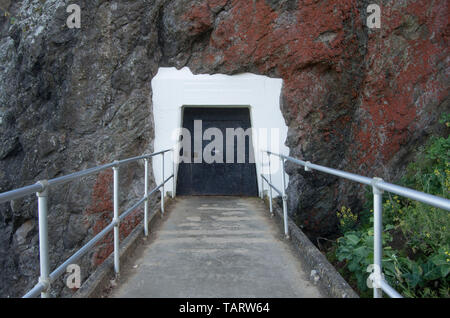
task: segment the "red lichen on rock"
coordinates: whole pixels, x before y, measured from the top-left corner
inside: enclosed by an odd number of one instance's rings
[[[443,43],[447,43],[448,10],[445,3],[435,4],[431,7],[429,1],[422,0],[402,6],[385,8],[382,22],[383,26],[379,33],[373,32],[370,38],[367,57],[368,67],[368,75],[364,84],[364,93],[361,98],[361,108],[365,114],[361,127],[355,127],[355,137],[359,144],[359,148],[356,152],[359,165],[370,166],[376,162],[387,163],[400,150],[401,146],[407,142],[411,132],[422,128],[416,127],[417,121],[417,116],[426,109],[427,105],[441,101],[447,97],[446,83],[435,78],[439,72],[439,63],[446,60],[447,51],[443,49]]]
[[[347,72],[359,48],[356,32],[365,28],[362,22],[359,4],[357,0],[299,1],[295,10],[275,10],[265,1],[244,1],[232,0],[226,16],[217,20],[211,35],[209,45],[203,53],[203,58],[193,62],[213,66],[219,63],[228,73],[250,66],[263,74],[271,72],[284,79],[283,93],[291,120],[304,125],[299,140],[306,136],[313,139],[314,123],[306,119],[311,112],[319,112],[326,101],[322,97],[337,87],[330,85],[330,79],[322,76],[328,72],[335,72],[337,82],[342,72]],[[366,76],[359,92],[348,84],[348,101],[359,102],[364,116],[347,121],[344,129],[353,130],[353,137],[357,145],[350,157],[360,164],[372,165],[378,158],[381,162],[388,162],[409,136],[408,132],[417,117],[417,112],[433,99],[441,100],[447,96],[444,82],[435,79],[433,75],[438,73],[437,65],[445,59],[448,51],[444,49],[448,41],[448,9],[445,1],[431,4],[426,0],[419,0],[402,4],[393,3],[382,7],[382,29],[370,31],[364,59]],[[187,12],[184,19],[210,26],[209,22],[211,0]],[[354,29],[346,30],[344,25],[350,21]]]
[[[99,173],[92,192],[92,200],[85,213],[88,217],[94,235],[96,235],[112,222],[113,216],[112,188],[113,180],[113,174],[111,170],[107,170]],[[97,243],[97,249],[93,256],[93,264],[97,266],[103,263],[106,258],[113,252],[114,240],[113,231],[110,231],[104,238]],[[137,209],[129,214],[125,219],[120,222],[119,231],[119,236],[121,241],[127,237],[135,227],[139,225],[143,218],[143,209]]]
[[[86,210],[87,215],[92,214],[100,213],[113,210],[111,187],[113,180],[113,174],[111,170],[107,170],[99,173],[93,189],[91,203]]]
[[[353,5],[353,1],[330,1],[317,4],[302,3],[294,13],[286,13],[281,16],[263,1],[232,1],[230,13],[226,18],[220,21],[211,36],[210,50],[207,54],[219,50],[224,56],[224,61],[230,70],[239,66],[249,64],[257,65],[260,72],[263,73],[275,68],[286,81],[300,69],[309,63],[324,60],[328,61],[339,55],[342,49],[340,44],[343,40],[343,21],[350,12],[349,8]],[[329,42],[323,42],[319,40],[321,35],[326,33],[333,34]]]
[[[212,12],[211,12],[207,2],[203,2],[200,4],[194,4],[190,10],[189,15],[185,15],[184,18],[188,23],[187,31],[190,35],[194,35],[202,33],[206,31],[211,28],[212,24]]]
[[[119,240],[122,241],[140,224],[143,218],[143,209],[137,209],[131,213],[120,222],[119,229]],[[97,244],[99,247],[94,254],[93,258],[93,262],[95,266],[102,264],[106,259],[114,250],[114,238],[113,231],[111,231]],[[94,234],[96,234],[102,230],[111,223],[112,219],[112,213],[104,213],[94,226]]]

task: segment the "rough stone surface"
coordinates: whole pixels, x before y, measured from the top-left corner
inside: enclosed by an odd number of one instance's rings
[[[152,95],[150,82],[160,66],[189,67],[195,73],[231,73],[250,72],[283,78],[282,111],[289,129],[287,144],[291,150],[291,155],[317,163],[394,181],[413,156],[415,151],[436,128],[438,117],[448,109],[448,1],[411,0],[397,1],[379,1],[382,9],[382,28],[371,30],[365,27],[367,0],[265,0],[244,1],[230,0],[78,1],[82,9],[82,29],[68,29],[65,25],[67,0],[18,0],[0,2],[1,11],[8,11],[10,15],[0,14],[0,192],[119,159],[153,151]],[[103,227],[111,217],[111,175],[107,172],[50,190],[51,262],[53,269]],[[290,212],[309,236],[330,235],[336,230],[335,210],[343,204],[355,209],[361,205],[362,188],[351,183],[330,178],[289,165],[290,182],[288,191]],[[0,206],[0,296],[19,296],[36,283],[38,274],[37,231],[31,231],[18,246],[15,234],[26,221],[36,221],[36,197],[31,196]],[[135,164],[121,170],[121,188],[130,190],[121,196],[121,207],[125,208],[142,194],[143,166]],[[109,254],[111,243],[106,239],[93,253],[86,256],[82,263],[83,275],[87,275]],[[123,236],[138,222],[136,213],[122,230]],[[54,286],[54,295],[67,293],[62,280]]]

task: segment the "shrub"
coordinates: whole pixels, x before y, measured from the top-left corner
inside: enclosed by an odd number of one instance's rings
[[[373,230],[369,230],[365,231],[349,231],[342,237],[337,240],[337,245],[336,256],[339,261],[346,261],[347,269],[355,276],[357,283],[357,288],[362,292],[368,291],[367,280],[370,274],[367,270],[368,266],[373,263],[373,259],[374,255],[373,250]],[[383,245],[385,246],[386,243],[392,241],[392,236],[386,232],[383,235]],[[391,249],[387,246],[383,252],[388,253]]]
[[[449,212],[441,209],[435,208],[420,202],[385,193],[383,197],[383,272],[388,283],[406,297],[449,297],[450,293],[448,276],[450,272],[450,219]],[[372,194],[369,190],[363,212],[359,213],[361,222],[358,229],[354,230],[357,219],[350,209],[343,207],[338,214],[340,221],[340,229],[344,235],[336,241],[335,252],[336,257],[340,262],[345,261],[347,270],[357,282],[357,287],[362,295],[368,295],[368,288],[366,282],[368,277],[367,266],[373,263],[373,239]],[[425,147],[420,148],[416,161],[408,165],[406,174],[400,183],[407,187],[446,198],[450,198],[450,137],[439,137],[433,136]],[[450,114],[445,114],[441,120],[447,130],[450,126]],[[403,239],[401,246],[397,242],[393,242],[392,233],[401,234]]]

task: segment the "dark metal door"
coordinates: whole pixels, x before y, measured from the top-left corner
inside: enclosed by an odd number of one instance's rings
[[[244,163],[238,163],[237,159],[238,149],[238,138],[234,136],[234,158],[233,163],[226,163],[227,153],[226,140],[227,128],[235,129],[240,128],[246,130],[251,127],[249,109],[245,108],[185,108],[183,118],[183,127],[190,131],[191,139],[191,149],[190,153],[191,163],[187,163],[181,162],[178,169],[177,188],[177,194],[184,195],[224,195],[257,196],[257,188],[256,169],[253,154],[250,147],[253,147],[248,137],[245,138],[245,159]],[[218,128],[222,133],[223,137],[222,139],[223,163],[206,163],[203,154],[206,146],[212,142],[211,140],[203,140],[204,132],[209,128]],[[194,121],[201,120],[202,126],[202,130],[200,138],[202,140],[202,163],[194,163],[194,158],[200,155],[194,152]],[[182,149],[179,156],[182,156],[184,149]]]

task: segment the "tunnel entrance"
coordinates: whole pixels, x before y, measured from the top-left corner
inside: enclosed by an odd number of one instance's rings
[[[233,75],[217,74],[200,74],[194,75],[189,68],[185,67],[179,70],[175,68],[159,68],[158,72],[152,80],[152,108],[154,128],[154,137],[153,146],[149,146],[148,152],[173,148],[179,141],[179,130],[188,123],[183,117],[184,111],[190,108],[200,108],[206,112],[203,116],[209,116],[209,109],[231,109],[231,114],[230,121],[246,118],[247,124],[242,127],[252,127],[253,148],[256,162],[250,166],[256,167],[256,176],[263,172],[267,173],[267,159],[263,168],[260,151],[269,149],[274,152],[289,156],[289,148],[285,145],[288,129],[280,108],[280,99],[282,87],[282,79],[246,73]],[[179,170],[192,169],[200,163],[180,166],[177,161],[174,165],[168,163],[172,157],[167,156],[163,174],[161,170],[162,162],[161,156],[155,156],[152,161],[152,166],[155,183],[160,184],[164,178],[175,172],[175,187],[171,179],[162,190],[167,193],[177,189],[185,193],[204,193],[195,188],[202,184],[208,184],[209,173],[207,169],[212,169],[212,167],[203,167],[201,171],[203,178],[200,182],[195,178],[190,181],[194,188],[190,190],[182,190],[189,185],[184,184]],[[280,161],[272,156],[271,161],[271,168],[272,182],[276,187],[281,188],[282,184]],[[261,189],[261,178],[257,177],[257,186],[244,177],[243,189],[233,192],[240,195],[254,195],[256,189]],[[228,187],[230,179],[215,177],[222,182],[224,187]],[[206,140],[200,147],[206,148],[213,140]],[[232,167],[219,166],[216,170],[222,168],[228,172]],[[199,172],[194,171],[188,178],[199,176]],[[233,178],[232,183],[234,187],[237,179]],[[242,165],[245,171],[249,165]],[[249,183],[251,190],[245,190]],[[239,108],[245,115],[239,114]],[[286,183],[290,177],[286,174]],[[274,191],[273,196],[279,195]],[[207,130],[206,125],[202,130]],[[224,112],[221,116],[227,116]]]
[[[255,161],[252,140],[250,113],[248,108],[225,108],[185,107],[183,111],[183,128],[190,132],[182,137],[191,139],[180,150],[180,158],[183,158],[179,165],[177,183],[177,194],[184,195],[222,195],[245,196],[257,196],[258,190]]]

